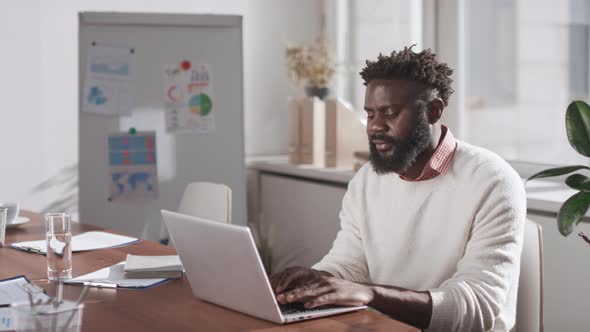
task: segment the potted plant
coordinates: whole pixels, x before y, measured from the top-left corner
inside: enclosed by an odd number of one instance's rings
[[[559,232],[564,236],[571,234],[575,226],[580,222],[590,206],[590,178],[580,173],[576,173],[568,176],[565,180],[565,184],[571,188],[578,191],[564,202],[559,210],[557,219]],[[565,120],[568,139],[571,146],[579,153],[590,158],[590,107],[585,101],[573,101],[567,108]],[[559,176],[569,174],[581,170],[590,170],[590,167],[581,165],[576,165],[547,169],[533,175],[526,180],[529,181],[535,179]],[[578,233],[582,238],[590,244],[590,240],[582,233]]]
[[[329,92],[328,85],[335,71],[335,66],[330,48],[325,38],[320,37],[311,45],[298,45],[288,46],[286,50],[286,57],[289,77],[299,85],[304,84],[307,96],[315,96],[321,99],[325,98]]]

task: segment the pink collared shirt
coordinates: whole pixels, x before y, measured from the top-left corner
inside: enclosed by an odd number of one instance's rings
[[[431,179],[441,174],[446,174],[453,159],[457,146],[457,142],[449,129],[445,126],[441,124],[442,132],[440,141],[433,154],[423,169],[421,174],[416,179],[412,179],[400,174],[400,178],[407,181],[423,181]]]

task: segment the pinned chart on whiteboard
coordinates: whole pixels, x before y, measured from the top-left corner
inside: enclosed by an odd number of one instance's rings
[[[143,199],[157,199],[158,189],[157,167],[156,152],[156,133],[153,131],[137,132],[132,128],[129,133],[119,133],[108,135],[108,146],[110,185],[110,192],[109,201],[117,201]]]
[[[127,47],[118,47],[99,45],[94,42],[88,49],[88,57],[85,75],[82,110],[85,112],[108,115],[130,115],[132,98],[132,83],[134,79],[134,68],[133,64],[135,57],[135,49]]]
[[[215,131],[215,105],[213,96],[212,77],[211,66],[204,64],[194,64],[187,60],[185,60],[175,65],[166,65],[164,68],[164,97],[166,113],[166,124],[168,132],[195,132],[206,133]]]

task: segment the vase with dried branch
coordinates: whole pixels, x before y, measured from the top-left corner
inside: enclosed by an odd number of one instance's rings
[[[333,55],[328,42],[322,35],[312,45],[291,45],[286,48],[286,57],[288,69],[288,75],[296,84],[305,86],[305,91],[308,96],[315,96],[321,99],[325,98],[329,92],[328,86],[335,72],[335,64],[333,59]]]

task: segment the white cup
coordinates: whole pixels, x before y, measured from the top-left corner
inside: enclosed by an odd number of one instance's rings
[[[7,208],[7,213],[6,224],[10,224],[14,222],[19,213],[19,204],[15,202],[2,202],[1,204],[0,202],[0,207],[4,207]]]

